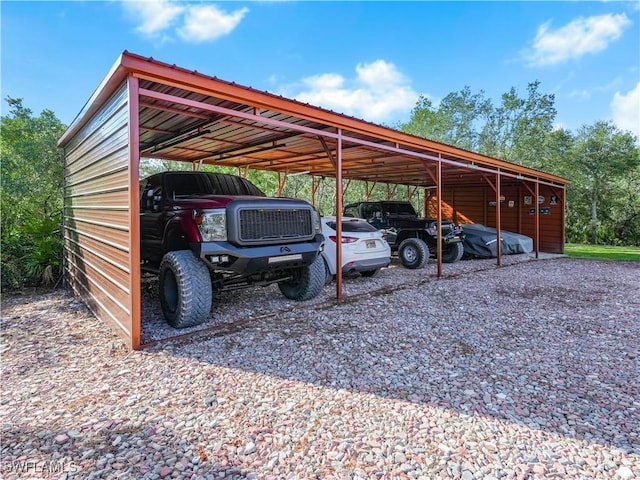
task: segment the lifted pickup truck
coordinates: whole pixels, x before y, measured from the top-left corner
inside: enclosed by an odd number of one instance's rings
[[[319,254],[324,242],[318,212],[305,201],[286,198],[268,198],[254,185],[242,177],[217,173],[176,171],[156,174],[142,181],[140,204],[141,255],[142,269],[159,275],[160,298],[163,314],[170,325],[178,329],[200,324],[208,318],[214,293],[257,285],[264,286],[276,283],[285,297],[295,300],[307,300],[315,297],[324,286],[325,275],[323,262]]]
[[[430,254],[435,257],[437,249],[437,219],[419,218],[411,203],[404,201],[375,201],[373,202],[362,202],[350,204],[344,207],[343,212],[345,216],[359,217],[365,219],[372,225],[386,234],[387,241],[391,247],[392,253],[396,253],[405,267],[411,269],[423,268],[428,261]],[[453,263],[459,261],[464,253],[463,241],[464,235],[462,227],[450,221],[442,221],[443,263]]]

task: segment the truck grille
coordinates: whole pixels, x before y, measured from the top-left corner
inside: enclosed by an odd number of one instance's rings
[[[244,242],[248,242],[280,240],[290,240],[304,238],[308,238],[313,235],[313,229],[310,209],[244,209],[240,211],[240,240]]]

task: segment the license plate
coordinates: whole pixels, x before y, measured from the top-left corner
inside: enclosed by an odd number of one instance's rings
[[[375,240],[366,240],[366,248],[374,248],[376,247],[376,243]]]

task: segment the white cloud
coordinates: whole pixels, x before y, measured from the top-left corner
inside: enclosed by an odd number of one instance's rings
[[[207,5],[203,6],[193,6],[189,7],[185,17],[184,25],[177,30],[178,34],[183,40],[196,43],[207,41],[214,40],[229,33],[234,30],[249,10],[245,7],[237,10],[229,14],[212,5]]]
[[[612,81],[605,85],[596,86],[580,89],[576,89],[571,91],[568,95],[571,98],[575,98],[590,99],[593,95],[598,93],[615,91],[622,83],[622,77],[615,77]]]
[[[356,77],[348,80],[338,73],[326,73],[308,77],[302,80],[303,86],[298,92],[286,92],[291,96],[300,101],[305,102],[374,122],[382,122],[390,119],[399,113],[410,111],[415,105],[419,95],[411,87],[409,79],[399,72],[395,65],[382,60],[367,64],[357,64],[356,69]]]
[[[608,14],[584,18],[580,17],[555,30],[551,29],[551,21],[539,26],[537,34],[532,47],[521,52],[522,58],[531,66],[546,66],[561,63],[571,59],[579,58],[587,54],[597,53],[606,49],[610,44],[621,36],[624,29],[631,25],[631,21],[625,13],[619,14]]]
[[[233,31],[248,12],[248,8],[242,8],[228,13],[212,4],[181,4],[166,0],[128,1],[123,0],[122,4],[126,14],[138,24],[135,30],[146,36],[152,38],[162,37],[164,41],[170,38],[169,31],[179,20],[182,24],[175,29],[175,33],[184,41],[196,43],[214,40]]]
[[[126,12],[134,18],[139,24],[136,30],[147,36],[153,36],[168,28],[171,24],[183,11],[184,7],[177,5],[166,0],[158,0],[156,1],[123,1],[123,6]]]
[[[611,107],[613,121],[620,130],[631,131],[640,140],[640,82],[638,82],[635,87],[625,94],[618,92],[615,93],[610,105]]]

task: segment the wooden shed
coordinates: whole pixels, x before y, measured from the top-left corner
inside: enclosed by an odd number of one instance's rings
[[[250,169],[278,171],[280,192],[289,174],[310,174],[313,192],[322,178],[334,178],[339,193],[350,179],[376,184],[403,185],[426,189],[426,210],[437,219],[451,219],[460,223],[479,223],[532,236],[537,252],[562,253],[564,242],[564,210],[566,179],[553,175],[404,133],[372,123],[129,53],[123,53],[59,141],[65,157],[64,222],[64,274],[68,286],[87,303],[96,316],[113,326],[134,350],[141,347],[139,200],[139,166],[141,158],[158,158],[187,162],[197,169],[202,163],[237,167],[240,174]],[[342,195],[336,195],[336,213],[342,210]],[[341,279],[338,275],[336,296],[341,296]],[[441,262],[437,261],[437,276],[443,275]]]

